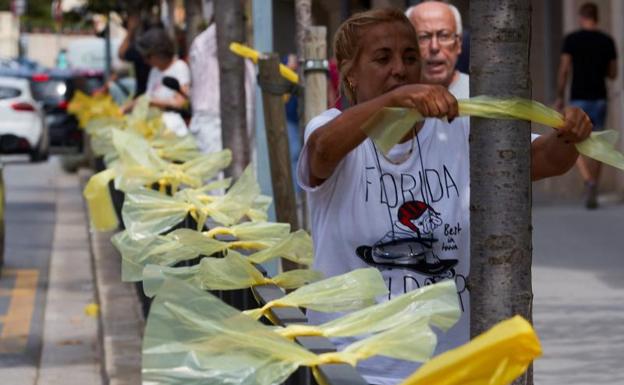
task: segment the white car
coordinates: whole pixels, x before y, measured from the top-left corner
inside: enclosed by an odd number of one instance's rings
[[[19,78],[5,77],[0,76],[0,153],[5,154],[25,153],[30,155],[30,160],[34,162],[46,160],[49,152],[49,136],[44,117],[44,112],[40,104],[33,99],[28,80]]]

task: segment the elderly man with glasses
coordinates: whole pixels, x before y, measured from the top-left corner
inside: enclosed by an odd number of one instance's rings
[[[416,30],[421,58],[421,82],[429,84],[437,84],[445,86],[457,99],[469,98],[469,76],[456,70],[456,64],[462,49],[462,23],[460,14],[456,7],[442,2],[430,1],[411,7],[406,11],[406,15],[410,20]]]

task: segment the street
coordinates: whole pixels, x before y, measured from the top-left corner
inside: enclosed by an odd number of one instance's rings
[[[3,157],[6,192],[6,235],[5,262],[0,280],[0,384],[99,384],[101,380],[99,364],[99,345],[97,335],[97,319],[84,315],[84,307],[94,300],[94,287],[84,210],[76,176],[64,174],[56,156],[46,163],[30,164],[25,157]]]
[[[21,157],[5,158],[5,181],[7,189],[5,265],[0,280],[0,384],[102,384],[102,357],[135,367],[136,371],[140,362],[139,357],[118,359],[124,355],[124,344],[119,344],[112,352],[101,352],[102,346],[114,346],[99,343],[97,320],[84,314],[84,307],[94,301],[94,282],[86,216],[81,198],[77,175],[63,172],[58,158],[54,157],[45,164],[30,164]],[[606,202],[599,210],[590,212],[579,206],[536,206],[533,212],[534,234],[534,322],[543,346],[544,356],[535,362],[535,383],[539,385],[624,384],[624,369],[621,364],[624,353],[624,260],[621,253],[624,248],[624,206]],[[125,313],[118,310],[113,319],[121,325]],[[138,383],[137,377],[132,382],[121,379],[119,383]],[[118,291],[105,289],[115,296]]]

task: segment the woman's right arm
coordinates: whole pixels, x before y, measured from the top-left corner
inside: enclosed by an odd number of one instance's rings
[[[330,177],[342,159],[366,139],[366,135],[360,128],[378,111],[384,107],[403,107],[416,109],[425,117],[447,117],[451,120],[457,116],[458,110],[456,99],[443,87],[439,86],[415,84],[400,87],[378,97],[351,107],[331,121],[315,130],[307,140],[310,172],[310,182],[314,187]]]

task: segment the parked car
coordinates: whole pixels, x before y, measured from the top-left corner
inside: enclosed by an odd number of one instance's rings
[[[0,272],[4,262],[4,255],[5,233],[5,189],[3,175],[3,166],[0,162]]]
[[[49,71],[33,74],[30,79],[32,93],[35,99],[42,103],[50,133],[50,145],[55,146],[62,146],[82,148],[82,133],[74,116],[67,112],[67,106],[77,89],[89,95],[102,86],[104,81],[102,71],[49,70]]]
[[[47,127],[45,122],[43,109],[32,96],[28,80],[18,78],[0,77],[0,153],[6,154],[19,153],[29,154],[32,162],[47,160],[49,152],[49,136]]]

